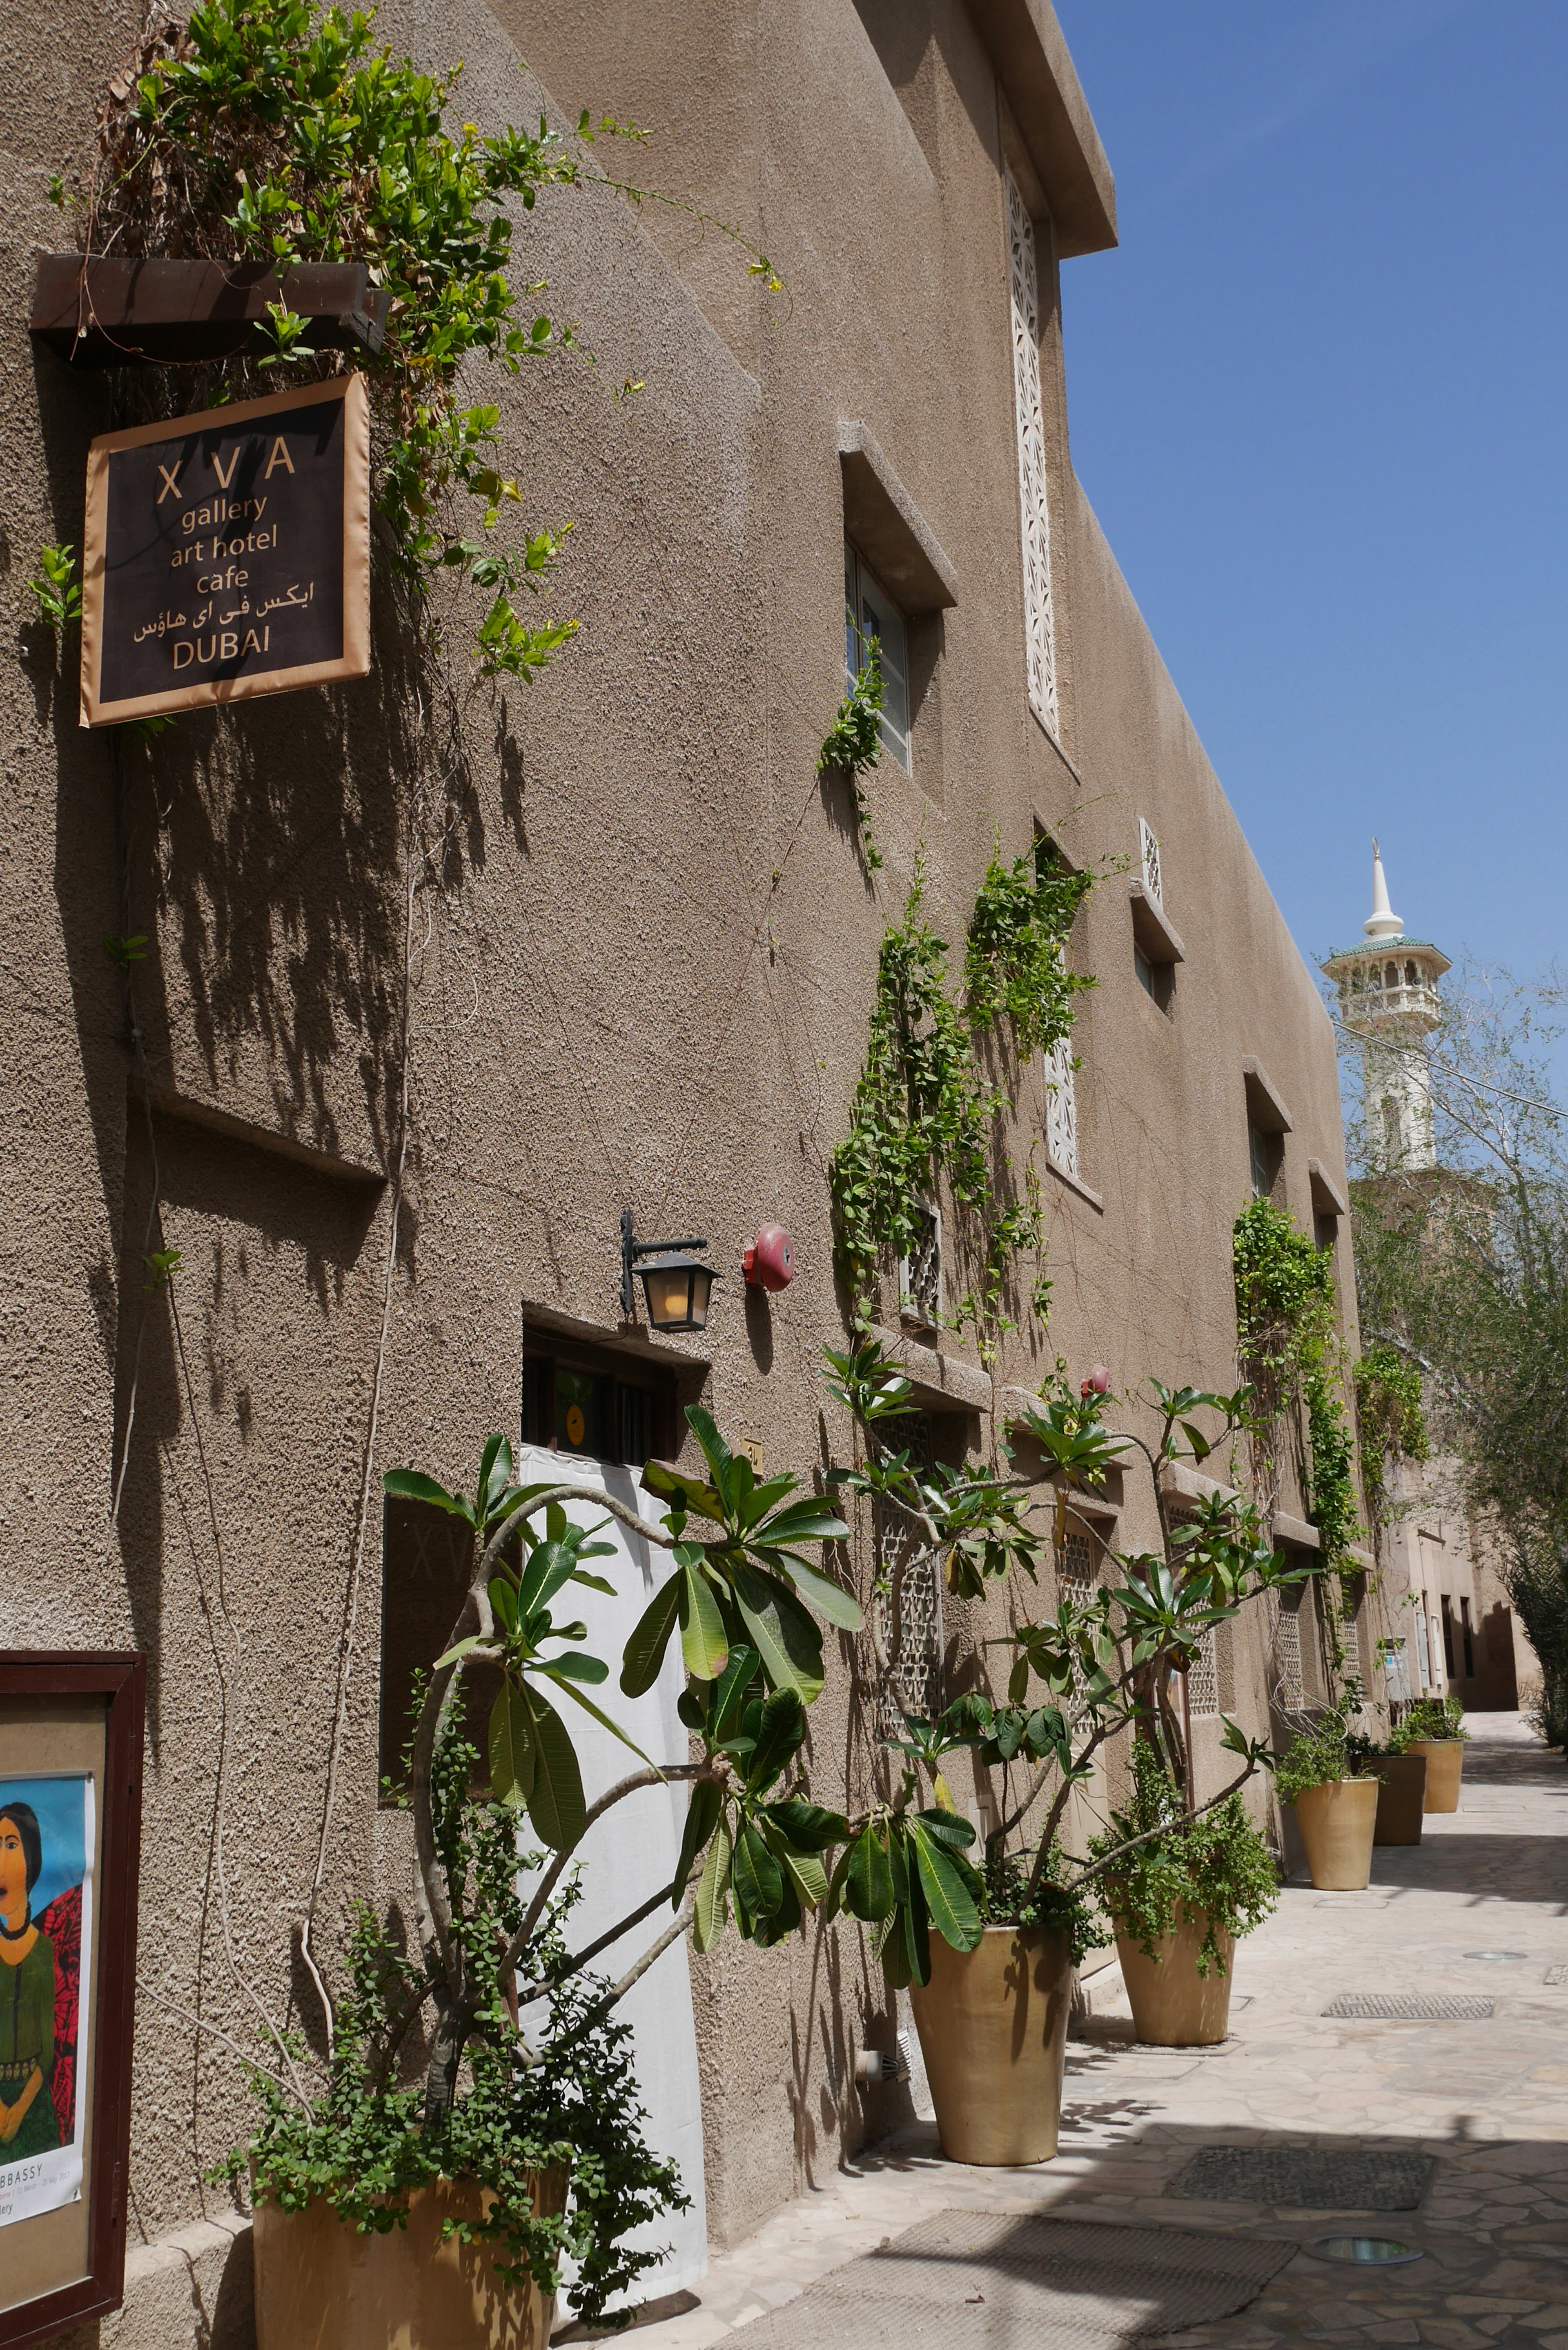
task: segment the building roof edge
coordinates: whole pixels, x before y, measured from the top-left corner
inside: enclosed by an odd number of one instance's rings
[[[1055,228],[1057,254],[1062,258],[1114,248],[1117,243],[1115,179],[1051,0],[969,0],[971,16],[992,57],[1009,105],[1041,179]]]

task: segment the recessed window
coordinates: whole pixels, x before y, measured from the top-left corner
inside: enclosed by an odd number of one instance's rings
[[[929,1333],[940,1326],[941,1313],[942,1274],[940,1210],[931,1202],[922,1203],[919,1228],[910,1254],[900,1262],[900,1315],[905,1325]]]
[[[1251,1189],[1255,1197],[1268,1198],[1272,1189],[1273,1174],[1272,1143],[1272,1138],[1266,1135],[1254,1124],[1249,1122],[1248,1132]]]
[[[905,618],[852,543],[845,541],[846,687],[852,688],[875,644],[883,681],[883,702],[880,719],[881,738],[906,772],[910,772],[909,667]]]
[[[1148,958],[1135,941],[1134,951],[1135,972],[1139,983],[1152,1000],[1157,996],[1154,968]]]
[[[611,1463],[640,1466],[651,1456],[674,1450],[675,1386],[673,1375],[636,1357],[562,1341],[550,1332],[530,1328],[524,1334],[523,1433],[525,1443]]]

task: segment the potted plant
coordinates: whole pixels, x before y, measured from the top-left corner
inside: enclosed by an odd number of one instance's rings
[[[1366,1739],[1351,1738],[1347,1742],[1357,1769],[1376,1777],[1378,1783],[1374,1845],[1412,1846],[1420,1844],[1428,1766],[1423,1753],[1407,1751],[1397,1725],[1382,1746]]]
[[[1405,1710],[1395,1731],[1403,1754],[1424,1757],[1426,1767],[1424,1810],[1429,1813],[1456,1813],[1459,1807],[1465,1743],[1470,1735],[1463,1724],[1461,1701],[1451,1693],[1445,1699],[1426,1698],[1413,1701]]]
[[[1075,1961],[1089,1939],[1094,1882],[1117,1879],[1141,1845],[1169,1834],[1169,1821],[1107,1839],[1089,1856],[1069,1855],[1063,1841],[1067,1804],[1113,1736],[1132,1730],[1176,1791],[1187,1833],[1195,1834],[1262,1763],[1265,1751],[1227,1721],[1221,1742],[1241,1759],[1241,1772],[1205,1804],[1196,1800],[1185,1675],[1205,1636],[1262,1593],[1316,1571],[1287,1568],[1262,1535],[1255,1508],[1220,1488],[1189,1523],[1176,1522],[1168,1471],[1179,1461],[1202,1461],[1244,1420],[1247,1390],[1228,1398],[1153,1383],[1159,1430],[1153,1444],[1106,1426],[1109,1379],[1098,1367],[1074,1397],[1058,1370],[1018,1426],[1039,1444],[1055,1476],[1048,1537],[1060,1572],[1074,1519],[1093,1535],[1093,1521],[1075,1513],[1073,1492],[1102,1484],[1108,1467],[1141,1451],[1151,1476],[1162,1540],[1160,1553],[1105,1554],[1111,1577],[1085,1596],[1065,1596],[1050,1610],[1033,1602],[1041,1546],[1020,1537],[1004,1490],[974,1494],[972,1515],[950,1505],[959,1498],[896,1453],[872,1453],[863,1468],[838,1475],[839,1487],[899,1511],[941,1563],[950,1588],[974,1596],[991,1581],[1008,1576],[1023,1618],[1000,1645],[1013,1654],[1003,1704],[975,1689],[954,1700],[934,1721],[909,1721],[907,1775],[931,1774],[939,1806],[947,1797],[940,1766],[950,1751],[968,1747],[987,1765],[1025,1780],[991,1835],[965,1931],[911,1945],[905,1937],[905,1886],[918,1904],[925,1896],[912,1870],[887,1877],[890,1907],[878,1941],[891,1981],[908,1981],[944,2152],[956,2160],[1021,2165],[1055,2152],[1061,2066]],[[867,1348],[840,1385],[861,1419],[888,1368]],[[1202,1933],[1189,1956],[1172,1957],[1172,1970],[1197,1976]],[[1199,1421],[1213,1410],[1222,1419],[1220,1437],[1206,1437]],[[1024,1831],[1025,1820],[1050,1787],[1044,1822]]]
[[[1233,1793],[1202,1816],[1189,1818],[1183,1794],[1147,1740],[1134,1744],[1132,1798],[1125,1810],[1112,1812],[1108,1832],[1090,1844],[1093,1857],[1120,1849],[1121,1856],[1102,1884],[1100,1898],[1115,1927],[1120,1963],[1139,2041],[1156,2045],[1186,2046],[1216,2044],[1227,2036],[1235,1941],[1260,1926],[1278,1904],[1278,1876],[1265,1839],[1248,1815],[1239,1793]]]
[[[1349,1694],[1315,1721],[1299,1731],[1286,1753],[1272,1758],[1271,1765],[1281,1801],[1293,1807],[1314,1887],[1320,1890],[1361,1890],[1368,1885],[1379,1791],[1379,1781],[1358,1767],[1370,1750],[1365,1741],[1356,1742],[1350,1729],[1351,1710]]]
[[[728,1922],[763,1946],[780,1940],[828,1890],[822,1854],[851,1835],[850,1824],[780,1783],[796,1773],[807,1709],[824,1684],[820,1617],[852,1630],[861,1618],[854,1597],[803,1554],[847,1529],[788,1474],[763,1482],[695,1407],[688,1414],[706,1464],[700,1476],[650,1462],[643,1484],[670,1506],[658,1524],[588,1485],[517,1485],[505,1440],[487,1440],[472,1501],[416,1471],[389,1471],[386,1490],[457,1515],[472,1533],[473,1577],[450,1640],[422,1689],[407,1764],[420,1902],[410,1948],[362,1908],[348,1951],[348,1985],[328,2000],[326,2082],[308,2080],[302,2050],[282,2041],[252,2076],[261,2118],[230,2173],[250,2175],[255,2209],[255,2303],[259,2349],[543,2350],[565,2256],[575,2262],[576,2314],[592,2322],[659,2257],[624,2245],[628,2228],[683,2202],[676,2171],[647,2152],[618,2002],[662,1950],[687,1930],[705,1949]],[[574,1502],[609,1513],[670,1555],[672,1568],[625,1647],[619,1684],[632,1697],[652,1687],[677,1629],[690,1679],[680,1708],[701,1753],[689,1763],[636,1768],[589,1809],[564,1713],[576,1703],[630,1743],[587,1691],[607,1679],[609,1664],[581,1647],[585,1628],[556,1612],[575,1583],[608,1588],[587,1564],[609,1548],[566,1513]],[[645,1906],[586,1950],[572,1950],[570,1857],[592,1817],[671,1780],[691,1783],[684,1845],[669,1898],[675,1917],[618,1982],[588,1972],[595,1952],[648,1915]],[[462,1728],[462,1675],[483,1663],[502,1679],[487,1723],[488,1796],[472,1792],[478,1758]],[[939,1834],[962,1843],[973,1831],[948,1819]]]

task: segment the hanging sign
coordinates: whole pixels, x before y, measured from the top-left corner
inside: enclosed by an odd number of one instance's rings
[[[84,537],[81,723],[90,727],[367,675],[370,667],[369,613],[369,426],[365,379],[355,373],[274,396],[99,437],[89,449]]]

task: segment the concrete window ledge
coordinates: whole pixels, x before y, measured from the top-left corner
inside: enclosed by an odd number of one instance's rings
[[[1203,1475],[1186,1463],[1168,1461],[1161,1464],[1158,1477],[1161,1492],[1168,1501],[1181,1503],[1203,1503],[1218,1497],[1231,1503],[1238,1498],[1237,1490]]]
[[[1362,1548],[1347,1544],[1346,1555],[1360,1573],[1366,1575],[1374,1574],[1376,1569],[1376,1562],[1373,1554]]]
[[[1321,1550],[1321,1534],[1318,1529],[1305,1521],[1285,1513],[1275,1513],[1271,1521],[1271,1537],[1276,1545],[1285,1545],[1316,1551]]]
[[[1186,960],[1183,941],[1144,882],[1135,879],[1128,883],[1135,940],[1149,962],[1154,964],[1180,964]]]
[[[864,424],[855,421],[840,424],[838,434],[846,531],[907,616],[917,616],[957,606],[958,577],[934,534]]]
[[[1249,1114],[1253,1124],[1263,1133],[1289,1133],[1293,1130],[1291,1114],[1277,1088],[1258,1058],[1249,1056],[1243,1060],[1242,1068]]]
[[[939,1353],[905,1335],[875,1326],[871,1334],[914,1384],[915,1399],[922,1409],[991,1413],[993,1389],[988,1375],[978,1367],[954,1356]]]
[[[1103,1198],[1079,1177],[1072,1172],[1047,1152],[1046,1164],[1051,1172],[1067,1188],[1084,1200],[1097,1213],[1104,1213]]]
[[[1337,1179],[1315,1158],[1309,1158],[1307,1164],[1314,1209],[1321,1215],[1348,1216],[1349,1207],[1343,1179]]]

